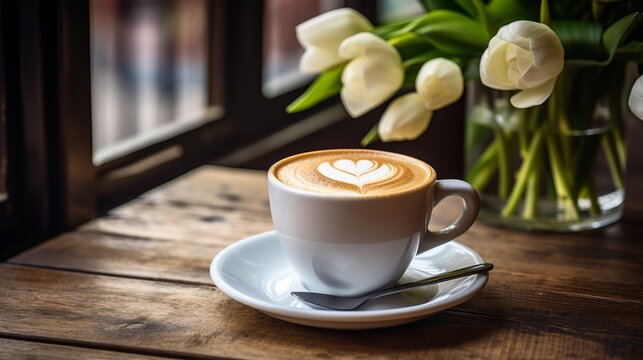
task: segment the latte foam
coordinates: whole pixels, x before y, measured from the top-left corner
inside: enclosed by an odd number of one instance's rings
[[[344,196],[380,196],[404,192],[426,184],[434,177],[432,170],[428,165],[416,159],[398,154],[374,150],[358,149],[341,149],[339,150],[328,150],[305,153],[293,156],[280,161],[273,166],[270,171],[281,183],[298,190],[322,194]]]

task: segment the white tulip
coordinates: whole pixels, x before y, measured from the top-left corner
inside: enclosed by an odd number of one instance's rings
[[[389,106],[384,113],[378,127],[378,133],[381,141],[412,140],[418,138],[428,127],[434,110],[442,108],[456,101],[462,96],[464,85],[461,69],[457,64],[450,60],[442,58],[436,58],[426,62],[422,67],[416,79],[416,92],[406,94],[394,100]]]
[[[424,100],[418,93],[412,92],[399,97],[390,104],[383,115],[378,126],[378,133],[380,138],[383,142],[402,140],[412,140],[417,138],[428,128],[432,115],[432,110],[426,107]]]
[[[628,104],[630,109],[639,119],[643,120],[643,75],[637,79],[633,86],[629,97]]]
[[[511,102],[514,107],[524,108],[542,104],[550,95],[553,90],[557,77],[563,69],[564,63],[564,50],[558,36],[547,26],[540,23],[528,21],[516,21],[500,28],[497,34],[491,40],[480,61],[480,76],[482,83],[494,89],[507,90],[524,90],[511,97]]]
[[[460,67],[453,61],[443,58],[436,58],[426,62],[420,70],[417,76],[415,85],[418,93],[422,98],[426,106],[433,111],[444,107],[458,100],[463,95],[464,83],[462,73]]]
[[[339,54],[345,59],[352,59],[343,70],[341,81],[342,81],[341,98],[346,109],[351,117],[358,117],[384,102],[401,87],[404,79],[404,71],[402,67],[401,57],[395,48],[382,39],[371,33],[362,33],[351,36],[342,42],[339,49]]]
[[[373,26],[365,17],[356,11],[350,8],[342,8],[330,11],[302,23],[296,27],[296,35],[301,45],[306,49],[300,60],[300,71],[308,73],[317,73],[325,70],[344,61],[340,56],[338,52],[339,45],[342,41],[351,36],[358,33],[372,30]]]

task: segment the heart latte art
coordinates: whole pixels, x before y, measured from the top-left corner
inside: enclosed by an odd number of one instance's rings
[[[431,177],[431,169],[425,164],[418,160],[402,155],[372,150],[327,150],[301,154],[282,160],[273,167],[272,172],[279,181],[289,186],[300,190],[331,195],[348,196],[360,196],[383,195],[402,192],[426,184]]]
[[[396,166],[388,164],[380,164],[371,160],[362,159],[355,161],[347,159],[340,159],[332,163],[324,162],[317,167],[317,171],[324,176],[330,179],[357,186],[361,192],[366,184],[374,184],[385,181],[395,176],[398,170]]]

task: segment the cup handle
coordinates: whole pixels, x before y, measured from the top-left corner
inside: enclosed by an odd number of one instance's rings
[[[473,224],[478,214],[480,206],[480,200],[477,191],[468,183],[462,180],[450,179],[445,180],[438,180],[436,183],[433,196],[433,203],[429,209],[429,215],[435,205],[445,198],[451,196],[458,196],[462,198],[464,202],[464,207],[458,218],[450,225],[440,230],[435,232],[427,230],[419,246],[418,254],[441,245],[454,239],[465,233]]]

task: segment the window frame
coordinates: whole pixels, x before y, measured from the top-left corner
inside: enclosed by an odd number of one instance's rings
[[[207,1],[208,25],[208,36],[211,40],[208,47],[208,103],[220,103],[223,108],[223,116],[198,119],[204,124],[150,145],[118,158],[96,166],[96,189],[97,199],[96,212],[100,214],[150,188],[167,181],[211,159],[219,151],[227,146],[232,134],[241,130],[241,125],[235,123],[228,113],[228,104],[226,98],[226,76],[225,65],[228,59],[224,56],[216,56],[217,53],[223,53],[227,20],[226,11],[226,3],[222,1]],[[87,79],[86,87],[91,89],[91,79]],[[89,9],[86,13],[89,18]],[[88,56],[86,62],[90,61]]]
[[[49,200],[50,188],[47,158],[47,150],[45,143],[46,123],[44,119],[43,85],[41,49],[40,6],[36,0],[27,0],[18,2],[0,2],[0,32],[1,44],[3,101],[2,116],[6,125],[7,139],[7,187],[9,198],[0,205],[0,259],[34,245],[49,235],[50,224]]]
[[[211,38],[209,50],[209,86],[211,91],[220,82],[220,92],[210,91],[210,96],[222,93],[223,117],[99,166],[93,165],[91,93],[90,24],[90,0],[22,0],[18,2],[3,2],[0,6],[3,70],[2,86],[13,91],[5,91],[8,143],[10,200],[0,204],[0,236],[15,239],[13,244],[0,243],[0,256],[26,248],[57,234],[74,228],[153,187],[157,186],[216,158],[247,146],[287,127],[310,119],[337,103],[337,99],[331,99],[312,110],[297,114],[287,114],[284,109],[304,90],[304,86],[272,98],[265,97],[262,92],[264,3],[251,0],[227,1],[208,1],[209,31]],[[375,8],[370,1],[345,1],[346,6],[356,7],[372,20],[375,15]],[[179,156],[170,151],[177,146],[182,149]],[[237,46],[241,43],[257,46]]]
[[[11,230],[10,225],[12,221],[10,213],[10,190],[8,185],[9,179],[9,157],[8,152],[9,148],[8,143],[6,113],[5,82],[4,50],[5,44],[3,36],[5,32],[3,26],[5,23],[3,16],[5,10],[0,4],[0,39],[3,39],[0,42],[0,180],[4,185],[4,189],[0,189],[0,218],[0,245],[0,260],[4,257],[3,249],[10,238],[10,234]]]
[[[208,2],[210,36],[215,39],[210,49],[210,70],[221,71],[209,77],[211,90],[217,77],[221,78],[223,98],[224,116],[214,121],[109,162],[97,167],[97,212],[102,213],[142,192],[148,188],[169,180],[198,166],[252,144],[271,134],[305,120],[337,103],[337,99],[331,99],[313,110],[298,114],[286,114],[285,107],[302,93],[307,84],[277,96],[269,98],[263,94],[263,57],[264,1],[237,1],[220,1]],[[122,169],[136,166],[147,159],[151,159],[177,145],[182,148],[185,155],[150,169],[137,177],[122,177]],[[353,1],[343,2],[348,6],[360,9],[369,19],[374,20],[376,13],[375,5],[370,1]],[[238,44],[257,44],[257,46],[238,46]],[[217,51],[224,56],[216,56]]]

